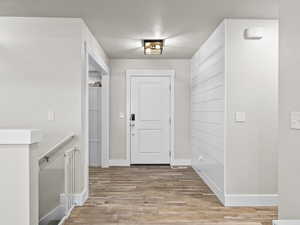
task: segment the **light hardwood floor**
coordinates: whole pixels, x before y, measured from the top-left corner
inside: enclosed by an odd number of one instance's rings
[[[191,168],[187,168],[183,169],[179,168],[172,169],[168,167],[149,166],[147,167],[119,168],[110,168],[106,169],[94,168],[90,168],[90,197],[84,206],[75,208],[65,225],[113,225],[117,224],[122,225],[216,225],[271,225],[271,221],[277,218],[277,209],[274,207],[264,207],[226,208],[222,206],[212,192]]]

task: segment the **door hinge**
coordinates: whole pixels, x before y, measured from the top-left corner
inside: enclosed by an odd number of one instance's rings
[[[171,126],[172,121],[171,116],[169,118],[169,123]]]
[[[171,159],[171,150],[169,150],[169,156]]]

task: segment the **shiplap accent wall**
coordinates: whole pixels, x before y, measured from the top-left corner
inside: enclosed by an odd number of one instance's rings
[[[276,147],[277,143],[278,105],[278,20],[225,19],[216,29],[193,57],[191,61],[191,121],[192,165],[195,170],[210,187],[223,203],[228,206],[264,206],[277,204],[277,156]],[[262,28],[264,37],[255,39],[245,37],[245,31],[251,28]],[[236,112],[243,112],[246,118],[241,121],[236,119]]]
[[[213,33],[209,38],[202,46],[194,56],[191,61],[191,113],[192,151],[193,157],[192,164],[195,170],[209,182],[211,187],[222,196],[224,193],[224,117],[225,119],[224,111],[225,105],[224,101],[225,91],[225,26],[224,21]]]

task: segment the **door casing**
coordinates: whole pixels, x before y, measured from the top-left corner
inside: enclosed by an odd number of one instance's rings
[[[126,79],[127,83],[126,92],[126,142],[126,161],[128,166],[130,166],[131,158],[130,151],[131,146],[130,142],[131,138],[130,129],[130,104],[131,98],[130,94],[131,90],[131,77],[169,77],[171,86],[170,101],[171,110],[170,111],[171,116],[170,135],[170,150],[171,154],[170,159],[170,165],[172,166],[174,163],[174,133],[175,129],[174,116],[175,94],[174,84],[175,76],[175,70],[127,70],[126,73]]]

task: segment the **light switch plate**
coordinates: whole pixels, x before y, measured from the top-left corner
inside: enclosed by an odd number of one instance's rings
[[[300,112],[291,112],[291,117],[290,115],[291,119],[290,117],[291,121],[291,129],[295,129],[300,130]]]
[[[235,115],[235,121],[238,122],[245,122],[246,120],[246,113],[244,112],[236,112]]]
[[[55,119],[55,113],[52,111],[48,111],[48,121],[54,121]]]
[[[202,161],[203,160],[203,156],[200,155],[198,158],[198,161]]]

